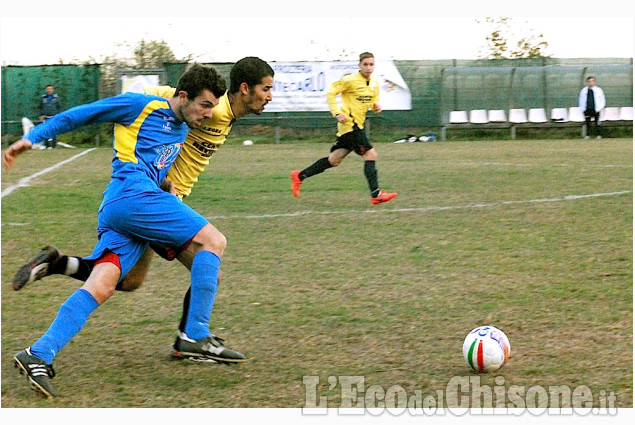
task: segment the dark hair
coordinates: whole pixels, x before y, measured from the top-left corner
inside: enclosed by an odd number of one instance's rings
[[[589,81],[591,79],[595,79],[595,77],[593,76],[588,76],[586,80],[587,81]]]
[[[368,52],[364,52],[359,55],[359,62],[361,63],[364,59],[369,58],[374,58],[374,56],[372,53]]]
[[[269,76],[274,76],[274,72],[271,66],[264,61],[256,57],[245,57],[234,64],[230,73],[230,93],[236,93],[239,91],[241,83],[246,83],[250,88],[262,83],[262,78]]]
[[[207,66],[196,63],[188,68],[181,76],[177,84],[176,91],[176,96],[181,91],[185,91],[188,95],[188,99],[192,100],[201,94],[205,90],[209,90],[217,97],[223,96],[226,91],[226,81],[213,66]]]

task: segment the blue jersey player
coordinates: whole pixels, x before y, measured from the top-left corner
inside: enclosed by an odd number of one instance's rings
[[[92,312],[113,294],[117,285],[126,275],[151,243],[181,247],[193,256],[191,271],[191,296],[187,324],[175,343],[182,353],[205,360],[213,360],[224,363],[237,363],[246,360],[243,355],[224,346],[223,341],[210,333],[209,326],[217,285],[218,268],[226,245],[225,236],[204,218],[173,195],[160,189],[160,185],[181,149],[189,128],[199,128],[203,119],[209,118],[226,88],[225,81],[214,68],[196,64],[188,69],[179,80],[174,97],[168,100],[156,96],[128,93],[67,110],[35,128],[24,138],[10,146],[3,154],[3,163],[9,170],[21,152],[52,137],[88,124],[114,121],[112,175],[98,213],[98,242],[88,260],[95,264],[86,283],[65,301],[48,330],[33,345],[14,355],[14,362],[35,389],[49,398],[56,396],[51,380],[55,375],[52,365],[54,357],[81,329]]]

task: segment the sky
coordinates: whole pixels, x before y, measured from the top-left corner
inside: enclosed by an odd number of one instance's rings
[[[141,2],[109,0],[109,8],[91,12],[89,2],[41,2],[33,0],[24,11],[19,5],[3,6],[0,28],[0,60],[3,65],[36,65],[90,61],[97,62],[108,56],[130,57],[131,48],[141,40],[165,41],[179,59],[191,55],[198,62],[233,62],[245,56],[258,56],[267,61],[288,61],[354,59],[361,51],[372,51],[377,58],[399,60],[476,59],[491,28],[481,21],[487,16],[512,16],[521,34],[541,34],[549,44],[547,54],[558,58],[633,57],[633,16],[603,16],[603,9],[616,15],[612,1],[531,1],[532,9],[508,6],[512,2],[455,0],[444,7],[429,8],[424,0],[404,2],[400,0],[370,1],[358,3],[326,0],[314,1],[235,1],[236,8],[218,15],[211,14],[218,3],[211,1],[203,13],[194,13],[191,6],[201,2]],[[539,10],[546,11],[552,16],[524,16]],[[350,7],[351,3],[368,7]],[[176,3],[182,8],[174,11]]]

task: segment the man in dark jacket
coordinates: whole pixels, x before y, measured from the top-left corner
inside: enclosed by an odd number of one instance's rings
[[[54,86],[49,84],[45,87],[46,93],[41,95],[38,108],[40,122],[43,122],[51,118],[62,111],[61,102],[59,96],[55,92]],[[57,144],[56,138],[46,140],[45,146],[48,148],[55,148]]]

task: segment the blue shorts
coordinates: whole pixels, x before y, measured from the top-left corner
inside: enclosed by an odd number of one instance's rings
[[[107,249],[118,255],[121,266],[120,282],[137,262],[148,246],[150,242],[175,247],[181,247],[198,233],[209,221],[172,194],[158,190],[116,200],[103,206],[98,215],[98,242],[93,251],[85,260],[98,260]]]

